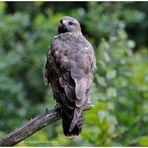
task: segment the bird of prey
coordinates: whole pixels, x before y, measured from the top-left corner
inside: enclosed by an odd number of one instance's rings
[[[96,65],[96,61],[93,49],[91,45],[82,34],[80,25],[78,21],[74,18],[68,16],[64,16],[59,22],[58,31],[58,35],[54,37],[53,41],[48,51],[47,59],[45,65],[45,79],[47,83],[51,85],[53,93],[53,97],[60,106],[62,111],[62,120],[63,130],[65,135],[70,137],[74,136],[79,135],[82,129],[83,109],[86,105],[88,103],[90,87],[93,79],[93,75]]]

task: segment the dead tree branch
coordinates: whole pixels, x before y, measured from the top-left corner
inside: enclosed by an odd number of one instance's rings
[[[21,127],[16,129],[8,134],[4,137],[0,139],[0,146],[12,146],[22,141],[35,133],[41,129],[54,122],[60,119],[61,119],[61,110],[59,109],[52,109],[54,110],[47,111],[43,114],[38,116],[33,119],[32,119],[24,125]],[[87,106],[83,109],[85,110],[87,110],[93,107],[92,106],[91,104],[87,104]]]

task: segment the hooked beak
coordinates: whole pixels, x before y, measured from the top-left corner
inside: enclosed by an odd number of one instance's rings
[[[67,27],[67,21],[63,20],[62,23],[63,28],[66,29]]]

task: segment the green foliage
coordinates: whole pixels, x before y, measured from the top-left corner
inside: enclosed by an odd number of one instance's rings
[[[140,3],[140,7],[135,3],[128,2],[124,3],[102,2],[90,2],[77,4],[73,2],[64,4],[67,9],[63,10],[59,7],[60,3],[51,3],[41,2],[25,3],[15,2],[10,8],[10,3],[0,2],[0,79],[0,138],[4,135],[28,121],[28,120],[45,111],[46,107],[50,109],[54,107],[55,103],[53,99],[51,90],[44,86],[43,73],[43,68],[45,61],[48,48],[57,32],[58,22],[63,15],[70,15],[79,19],[82,26],[83,33],[92,44],[96,54],[97,64],[97,68],[92,86],[91,99],[95,107],[91,110],[85,112],[82,134],[78,137],[71,139],[64,137],[61,125],[61,120],[41,130],[32,136],[19,143],[17,146],[130,146],[134,145],[139,146],[148,146],[148,129],[147,125],[148,119],[148,109],[147,111],[148,101],[148,50],[145,33],[148,29],[147,20],[147,11],[146,7],[147,3]],[[139,38],[135,37],[131,30],[135,30],[137,26],[134,24],[138,24],[138,31]]]

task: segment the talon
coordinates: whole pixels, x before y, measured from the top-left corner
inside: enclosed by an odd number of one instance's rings
[[[58,102],[55,107],[57,109],[61,109],[62,107]]]
[[[46,107],[46,114],[49,110],[48,107],[47,109]]]
[[[91,98],[88,98],[88,103],[91,102]]]
[[[92,101],[90,100],[88,100],[87,104],[92,104]]]
[[[88,107],[92,108],[95,106],[93,105],[91,100],[90,99],[89,97],[87,104],[83,107],[86,108],[90,108]]]

